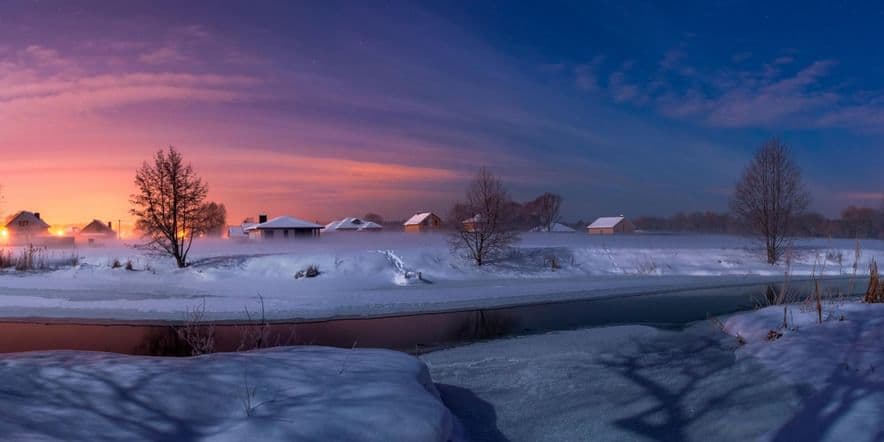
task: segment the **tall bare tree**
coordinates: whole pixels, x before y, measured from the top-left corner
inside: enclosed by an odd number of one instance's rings
[[[190,164],[185,164],[182,156],[175,148],[170,146],[167,151],[160,150],[154,156],[152,163],[145,162],[136,174],[135,183],[139,192],[132,195],[130,201],[134,206],[130,211],[136,218],[136,226],[149,240],[144,246],[149,249],[175,258],[177,265],[182,268],[187,266],[187,256],[191,248],[194,236],[200,234],[205,225],[205,216],[204,201],[208,192],[208,187],[196,174]]]
[[[515,216],[513,204],[509,194],[500,179],[495,176],[486,168],[482,167],[467,188],[465,201],[457,203],[452,210],[453,223],[455,230],[451,239],[451,249],[465,251],[467,257],[480,266],[506,249],[518,240],[518,234],[513,221]]]
[[[800,168],[795,162],[789,147],[778,138],[772,138],[764,142],[744,171],[741,180],[737,183],[731,204],[731,208],[736,218],[764,241],[768,264],[775,264],[783,255],[791,236],[794,232],[796,217],[805,211],[809,203],[809,195],[804,188]]]
[[[560,221],[560,211],[562,200],[560,195],[547,192],[538,197],[534,200],[526,204],[531,213],[532,217],[536,218],[539,223],[539,227],[548,232],[552,230],[552,225]]]

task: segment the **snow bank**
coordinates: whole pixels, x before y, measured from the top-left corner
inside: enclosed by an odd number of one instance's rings
[[[255,311],[260,293],[272,319],[323,318],[346,315],[370,315],[506,305],[595,296],[599,290],[651,288],[681,284],[711,285],[751,280],[782,278],[784,267],[767,265],[750,240],[731,236],[631,235],[606,237],[575,234],[529,233],[508,255],[480,268],[449,250],[446,235],[387,232],[368,235],[329,235],[309,241],[197,241],[192,248],[191,267],[178,270],[171,259],[148,255],[135,248],[120,246],[76,249],[80,265],[47,272],[23,273],[12,270],[0,271],[0,317],[57,317],[180,320],[185,312],[204,301],[213,319],[240,319],[245,308]],[[796,244],[792,272],[796,277],[813,274],[842,275],[851,273],[854,241],[807,240]],[[864,241],[859,268],[863,272],[872,257],[884,262],[884,241]],[[294,275],[312,265],[319,266],[320,276],[295,280]],[[115,260],[124,266],[131,261],[135,271],[112,267]],[[70,256],[72,251],[53,250],[59,257]]]
[[[345,350],[315,347],[295,347],[230,354],[216,354],[190,358],[153,358],[79,352],[42,352],[0,356],[0,410],[0,432],[6,440],[211,440],[216,441],[281,440],[399,440],[442,441],[458,439],[457,422],[440,400],[425,365],[409,355],[383,350]]]
[[[881,440],[884,435],[884,359],[884,305],[851,302],[842,304],[825,304],[824,322],[819,325],[816,310],[789,305],[787,315],[788,327],[782,328],[784,312],[783,307],[772,307],[733,316],[725,322],[725,329],[729,334],[742,336],[747,343],[738,352],[739,357],[757,359],[782,379],[790,383],[809,388],[812,393],[802,403],[802,408],[786,426],[770,437],[777,439],[787,435],[793,440]]]

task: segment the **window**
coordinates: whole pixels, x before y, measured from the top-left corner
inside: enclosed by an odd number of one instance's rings
[[[274,231],[272,230],[266,230],[264,234],[265,237],[268,238],[273,238],[274,234]]]
[[[290,237],[289,236],[289,229],[288,231],[287,229],[283,231],[285,239],[286,238]]]

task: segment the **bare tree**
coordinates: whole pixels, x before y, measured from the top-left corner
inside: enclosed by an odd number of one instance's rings
[[[380,215],[376,213],[371,212],[364,215],[363,220],[373,222],[377,224],[382,225],[384,224],[384,218]]]
[[[762,145],[744,171],[741,179],[736,186],[731,208],[736,218],[764,241],[768,264],[775,264],[783,255],[795,227],[795,220],[809,205],[809,196],[804,187],[800,169],[794,160],[788,146],[777,138],[771,138]]]
[[[227,213],[225,205],[213,202],[209,202],[202,205],[200,212],[200,219],[198,224],[194,228],[194,233],[214,237],[218,237],[222,236],[227,222]]]
[[[200,234],[205,225],[204,201],[208,192],[208,187],[196,174],[190,164],[185,164],[182,156],[175,148],[170,146],[167,151],[160,150],[154,156],[152,165],[146,161],[136,173],[135,182],[139,192],[131,196],[130,201],[134,206],[130,211],[136,218],[136,227],[150,240],[144,247],[159,253],[174,257],[179,267],[185,267],[194,236]]]
[[[547,192],[541,195],[526,205],[530,207],[532,214],[538,221],[541,228],[548,232],[552,230],[552,226],[560,220],[559,216],[562,199],[560,195]]]
[[[452,210],[455,230],[451,239],[452,250],[465,250],[467,256],[480,266],[486,263],[488,259],[497,255],[518,240],[518,235],[513,221],[514,215],[510,197],[502,182],[486,168],[482,167],[467,189],[465,201],[456,204]]]

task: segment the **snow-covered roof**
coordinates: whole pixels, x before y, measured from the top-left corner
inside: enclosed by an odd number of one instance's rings
[[[326,231],[356,231],[379,230],[384,228],[380,225],[373,222],[353,217],[349,217],[341,220],[333,221],[326,225],[324,229]]]
[[[245,222],[241,224],[241,228],[243,232],[247,232],[254,229],[258,224],[258,223],[249,222],[247,223]]]
[[[626,218],[623,216],[619,216],[615,217],[601,217],[588,226],[588,228],[612,228],[624,220]]]
[[[564,233],[568,233],[575,232],[574,229],[566,225],[559,223],[553,223],[548,231],[545,226],[539,226],[535,227],[530,230],[532,232],[545,232]]]
[[[404,225],[418,225],[424,222],[428,218],[435,215],[431,212],[425,212],[421,213],[418,213],[414,215],[405,222]]]
[[[477,223],[481,222],[482,217],[481,214],[477,214],[472,217],[466,219],[462,221],[463,224],[472,223]]]
[[[6,227],[17,227],[12,224],[21,221],[28,221],[34,223],[35,227],[43,229],[48,229],[50,226],[44,221],[41,218],[37,217],[35,213],[27,211],[20,211],[9,218],[7,222]]]
[[[287,229],[310,228],[322,228],[322,226],[314,223],[287,216],[280,216],[263,223],[258,224],[247,230],[258,229],[256,230],[273,229]]]

